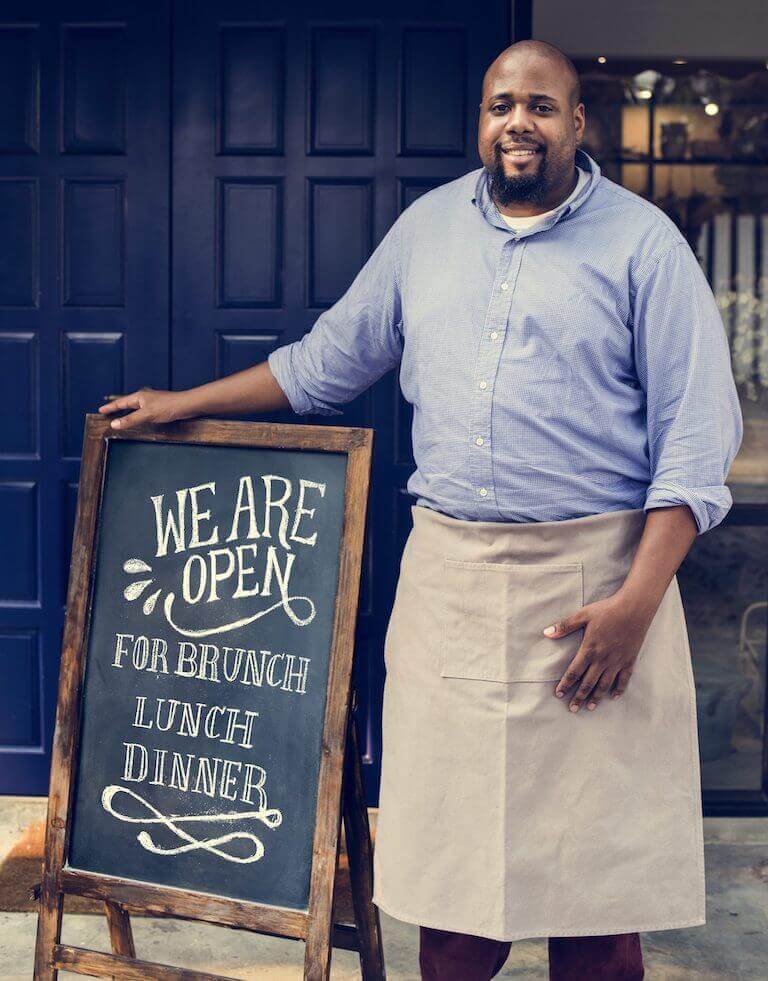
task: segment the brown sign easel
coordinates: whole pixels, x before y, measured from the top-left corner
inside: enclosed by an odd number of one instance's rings
[[[359,951],[363,978],[385,978],[379,916],[372,902],[372,848],[361,779],[360,760],[351,695],[351,673],[373,433],[367,429],[194,420],[163,427],[146,427],[121,434],[99,415],[87,415],[65,624],[47,820],[44,866],[41,886],[34,978],[55,979],[60,969],[80,974],[123,979],[148,978],[188,981],[220,977],[137,959],[130,924],[130,912],[207,922],[305,941],[304,979],[328,979],[332,946]],[[93,577],[109,442],[125,440],[156,443],[319,451],[346,455],[346,475],[343,487],[343,519],[327,678],[307,909],[296,909],[239,899],[73,867],[69,863],[72,811],[83,721],[83,693],[93,597]],[[64,894],[80,895],[104,902],[112,948],[110,954],[60,944]],[[355,922],[340,921],[334,910],[334,886],[337,882],[342,816]]]

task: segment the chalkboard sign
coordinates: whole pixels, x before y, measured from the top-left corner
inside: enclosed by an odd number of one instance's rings
[[[370,430],[200,420],[118,433],[100,415],[87,416],[65,634],[46,855],[48,887],[153,910],[193,916],[310,939],[318,913],[321,918],[310,961],[328,938],[339,824],[341,781],[348,716],[352,654],[372,441]]]

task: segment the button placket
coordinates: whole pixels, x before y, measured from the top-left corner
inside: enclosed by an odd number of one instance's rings
[[[495,500],[492,461],[492,448],[490,440],[494,382],[498,371],[506,325],[510,311],[515,281],[520,263],[520,256],[515,254],[515,240],[508,240],[502,247],[488,311],[480,342],[475,374],[474,394],[471,407],[470,434],[473,443],[470,453],[470,473],[471,485],[478,501],[488,504]]]

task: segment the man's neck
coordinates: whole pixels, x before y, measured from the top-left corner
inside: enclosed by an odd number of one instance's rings
[[[503,206],[494,198],[494,202],[500,213],[509,217],[530,217],[547,212],[556,208],[572,194],[578,182],[579,176],[578,168],[574,165],[569,187],[564,191],[560,189],[553,191],[548,201],[540,205],[523,202],[512,202]]]

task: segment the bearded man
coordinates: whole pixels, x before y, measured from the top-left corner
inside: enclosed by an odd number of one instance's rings
[[[483,166],[422,196],[403,212],[345,293],[301,340],[279,347],[260,365],[183,393],[140,390],[101,408],[135,410],[112,424],[121,427],[208,414],[264,412],[289,406],[297,413],[334,413],[398,363],[403,396],[412,404],[415,469],[406,488],[416,498],[386,639],[381,792],[374,859],[375,903],[390,915],[420,926],[420,969],[426,981],[484,981],[500,971],[515,939],[548,936],[551,979],[641,979],[644,972],[639,932],[691,927],[705,923],[703,837],[694,681],[676,571],[696,537],[720,523],[733,502],[725,480],[744,431],[723,325],[702,269],[678,228],[657,207],[603,176],[597,163],[578,146],[586,125],[577,72],[562,51],[540,41],[523,41],[503,51],[484,75],[477,144]]]

